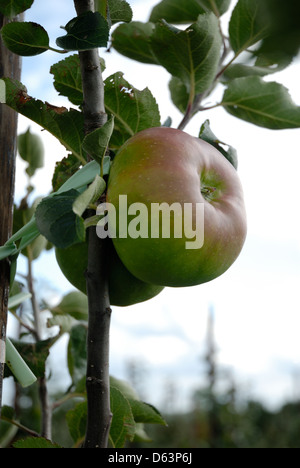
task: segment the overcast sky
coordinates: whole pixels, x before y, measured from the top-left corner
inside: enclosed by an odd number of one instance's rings
[[[176,289],[167,288],[156,298],[146,303],[125,309],[114,308],[111,337],[111,373],[118,377],[125,377],[125,360],[135,358],[146,366],[148,376],[144,384],[152,387],[147,393],[152,403],[159,403],[165,380],[170,379],[176,383],[179,401],[183,403],[186,393],[203,383],[203,369],[200,358],[204,351],[208,312],[213,307],[215,319],[215,338],[218,348],[218,362],[221,368],[229,370],[246,397],[260,398],[268,404],[275,405],[295,396],[295,375],[300,374],[300,349],[298,333],[300,322],[300,252],[299,189],[300,153],[299,144],[300,130],[272,131],[259,128],[236,119],[220,108],[198,115],[185,130],[196,137],[202,123],[208,118],[215,134],[222,140],[237,148],[239,156],[239,174],[244,188],[248,219],[248,236],[242,254],[228,272],[213,282],[192,288]],[[140,90],[148,86],[158,101],[163,121],[170,115],[176,128],[182,117],[171,103],[167,86],[170,75],[161,68],[130,61],[113,51],[109,54],[102,50],[107,67],[105,77],[117,71],[123,71],[127,80]],[[48,72],[51,64],[63,59],[60,55],[48,52],[38,57],[23,59],[23,71],[22,82],[27,86],[29,94],[57,105],[67,102],[58,96],[52,85],[52,77]],[[72,1],[53,0],[49,2],[35,0],[33,8],[27,13],[26,19],[40,23],[46,28],[54,46],[56,37],[63,34],[59,26],[66,24],[74,14]],[[55,163],[65,155],[65,151],[56,140],[43,131],[46,154],[46,168],[33,178],[37,188],[34,195],[46,195],[51,189],[51,179]],[[57,268],[53,253],[48,253],[35,263],[34,270],[42,285],[48,283],[57,296],[73,289]],[[292,67],[267,79],[281,82],[289,89],[294,101],[300,106],[300,63],[295,61]],[[136,0],[131,2],[135,20],[146,21],[156,0]],[[23,174],[24,165],[18,161],[16,199],[21,200],[26,182]],[[30,123],[33,130],[40,132],[38,127],[21,118],[20,131],[25,131]],[[54,374],[59,372],[51,362]],[[26,268],[21,260],[19,268]],[[216,98],[223,95],[221,88]]]

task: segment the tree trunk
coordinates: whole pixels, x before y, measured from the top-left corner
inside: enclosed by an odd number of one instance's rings
[[[107,448],[112,417],[110,405],[109,358],[109,340],[111,313],[108,287],[107,264],[107,240],[98,239],[95,226],[88,229],[88,266],[86,274],[89,312],[87,348],[87,370],[86,379],[87,401],[87,424],[86,435],[83,448]],[[104,87],[98,49],[79,52],[84,99],[83,108],[85,132],[87,134],[103,126],[107,120],[104,102]],[[94,10],[94,0],[73,0],[78,15]]]
[[[15,171],[16,142],[17,132],[17,113],[0,103],[0,247],[8,240],[11,235],[12,229]],[[5,358],[5,348],[7,317],[7,310],[9,293],[10,277],[10,265],[8,260],[4,260],[0,262],[0,413],[1,409],[3,382],[3,377]],[[4,77],[10,77],[20,80],[21,70],[21,61],[20,57],[8,51],[4,45],[0,37],[0,79]],[[0,13],[0,30],[7,21]]]

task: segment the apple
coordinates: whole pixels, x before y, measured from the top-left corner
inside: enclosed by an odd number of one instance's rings
[[[116,250],[122,262],[131,273],[142,281],[163,286],[179,287],[192,286],[210,281],[222,275],[233,263],[241,252],[246,236],[247,226],[242,186],[236,170],[218,150],[209,144],[182,131],[164,127],[159,127],[141,131],[129,139],[120,149],[113,162],[108,182],[107,205],[115,208],[108,211],[108,227]]]
[[[110,301],[111,305],[120,306],[128,306],[151,299],[162,291],[163,287],[145,283],[134,277],[124,266],[117,255],[111,241],[108,241],[109,249],[109,287]],[[87,268],[88,258],[88,243],[84,242],[69,247],[65,249],[56,248],[55,252],[57,261],[63,273],[70,283],[82,292],[86,294],[86,283],[85,272]]]

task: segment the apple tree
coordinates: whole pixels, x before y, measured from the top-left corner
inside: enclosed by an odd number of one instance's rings
[[[0,64],[0,149],[0,199],[1,221],[0,274],[1,386],[2,390],[5,347],[6,357],[5,377],[12,374],[24,386],[32,384],[37,378],[41,405],[41,429],[37,430],[19,422],[14,408],[2,407],[2,428],[9,440],[11,428],[25,432],[28,438],[15,442],[14,447],[59,447],[60,441],[52,437],[52,409],[63,408],[67,401],[74,401],[73,407],[64,410],[74,447],[124,447],[128,440],[147,439],[145,423],[166,424],[156,409],[140,400],[133,388],[109,375],[109,332],[112,305],[126,306],[147,300],[159,293],[164,285],[144,281],[128,271],[125,254],[121,260],[110,239],[99,239],[96,227],[103,216],[96,212],[98,205],[105,201],[115,157],[134,136],[148,129],[172,127],[172,118],[162,123],[158,103],[148,88],[140,90],[126,80],[126,69],[110,75],[100,50],[108,47],[132,60],[157,66],[157,74],[163,67],[170,75],[169,87],[170,99],[183,115],[177,131],[183,131],[189,122],[203,111],[213,108],[222,108],[231,115],[255,125],[273,130],[300,128],[300,108],[293,103],[288,91],[283,85],[266,78],[291,65],[300,50],[299,3],[295,0],[237,0],[163,0],[154,6],[148,22],[132,21],[132,8],[126,0],[74,0],[75,12],[55,46],[50,45],[49,35],[42,25],[24,21],[23,14],[33,5],[33,0],[0,0],[1,49]],[[52,179],[53,191],[41,200],[30,201],[32,175],[43,166],[43,148],[39,137],[29,130],[18,137],[18,153],[28,164],[26,171],[29,178],[27,193],[19,206],[15,206],[13,229],[11,214],[13,198],[14,157],[17,113],[21,114],[51,133],[67,150],[68,156],[57,162]],[[63,298],[56,307],[44,305],[52,314],[47,324],[60,327],[58,334],[44,337],[43,326],[39,321],[40,311],[32,276],[32,264],[44,249],[52,249],[63,272],[77,290]],[[69,109],[44,102],[28,94],[25,83],[20,83],[19,57],[38,56],[53,50],[61,57],[50,69],[56,91],[70,100]],[[48,394],[45,364],[51,348],[64,333],[69,333],[68,364],[72,384],[62,399],[51,403]],[[232,146],[219,141],[207,119],[200,127],[196,140],[208,143],[229,166],[233,178],[237,177],[237,152]],[[7,309],[18,318],[28,338],[12,343],[6,336]],[[17,264],[20,253],[28,258],[27,290],[22,289],[17,279]],[[22,321],[17,309],[29,296],[31,301],[33,316],[30,326]],[[223,28],[222,16],[231,11],[228,31]],[[216,87],[222,90],[222,99],[211,104]]]

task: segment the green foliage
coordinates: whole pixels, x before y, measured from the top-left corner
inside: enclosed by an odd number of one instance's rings
[[[99,47],[106,47],[108,41],[109,29],[106,19],[98,12],[87,12],[71,20],[65,27],[67,34],[64,36],[57,38],[56,42],[58,46],[67,51],[80,50],[78,51],[93,49]]]
[[[22,448],[20,449],[29,448],[34,448],[38,449],[45,448],[43,449],[56,448],[63,448],[58,445],[54,444],[50,441],[41,437],[34,437],[32,438],[28,438],[24,440],[19,440],[13,444],[14,449],[15,448]]]
[[[281,0],[264,0],[270,17],[271,29],[270,33],[262,42],[259,47],[259,56],[262,57],[263,61],[272,64],[279,64],[287,66],[292,62],[293,58],[298,55],[300,47],[300,30],[299,26],[300,8],[300,3],[296,0],[288,0],[283,4]]]
[[[8,337],[6,340],[6,363],[8,367],[12,373],[14,377],[20,384],[24,388],[32,385],[37,379],[31,370],[27,365],[22,357],[18,352]],[[21,303],[23,301],[23,297],[22,299]]]
[[[70,375],[72,379],[72,384],[77,385],[85,374],[86,370],[86,360],[87,358],[86,347],[87,329],[82,325],[78,324],[78,325],[73,326],[70,332],[70,336],[68,346],[68,367]],[[86,305],[86,312],[87,310],[87,303]]]
[[[189,100],[189,94],[185,85],[182,83],[180,79],[176,77],[172,77],[169,83],[169,88],[172,100],[174,105],[184,114],[187,108]]]
[[[37,226],[41,234],[57,247],[64,248],[77,243],[85,241],[85,229],[83,219],[73,211],[73,204],[80,193],[75,190],[71,190],[60,195],[43,199],[41,203],[38,206],[36,212],[36,220]]]
[[[265,1],[259,0],[239,0],[233,12],[230,23],[229,28],[230,42],[233,49],[236,54],[239,54],[267,36],[270,31],[270,19]]]
[[[114,448],[119,448],[124,447],[127,440],[131,441],[134,439],[135,431],[135,423],[132,411],[129,403],[125,396],[115,387],[111,387],[111,409],[113,416],[110,433],[110,442]]]
[[[36,198],[33,203],[30,207],[21,204],[19,207],[15,206],[13,216],[13,233],[16,234],[25,224],[29,223],[34,215],[37,205],[41,201],[41,197]],[[33,241],[22,250],[22,254],[31,259],[32,260],[38,259],[41,254],[47,246],[47,240],[42,235],[38,235]]]
[[[160,64],[166,68],[170,74],[180,79],[185,85],[189,93],[194,96],[205,91],[211,86],[216,74],[220,59],[221,39],[218,22],[216,16],[211,13],[200,15],[196,23],[192,23],[184,32],[171,26],[164,21],[158,23],[151,38],[151,43],[152,49]]]
[[[227,160],[237,169],[238,168],[238,164],[237,151],[232,147],[221,141],[215,136],[210,127],[210,121],[206,120],[202,126],[200,131],[199,138],[207,142],[213,146],[224,155]],[[225,146],[229,147],[226,149],[223,147]]]
[[[156,24],[150,23],[145,24],[136,22],[119,26],[113,34],[113,46],[122,54],[141,62],[162,65],[173,76],[179,78],[185,86],[187,92],[194,96],[209,88],[216,74],[220,58],[221,39],[217,17],[211,13],[200,15],[196,22],[183,31],[175,28],[163,20]]]
[[[5,79],[7,94],[7,105],[16,111],[38,124],[43,128],[48,131],[54,136],[70,151],[82,162],[86,162],[81,147],[84,136],[83,125],[83,118],[82,113],[73,109],[68,110],[63,107],[57,107],[33,98],[28,95],[26,87],[17,81],[7,78]]]
[[[88,316],[88,304],[86,295],[78,291],[72,291],[62,298],[61,302],[54,307],[50,307],[50,310],[53,315],[68,315],[78,321],[83,321],[87,322]]]
[[[71,176],[76,174],[81,164],[77,157],[70,153],[69,155],[56,163],[54,172],[52,180],[52,186],[54,191],[57,191],[65,183],[66,183]]]
[[[12,22],[4,26],[1,31],[3,41],[7,48],[14,53],[23,56],[34,56],[43,53],[49,49],[49,37],[47,32],[41,25],[31,22]]]
[[[79,57],[77,53],[68,57],[61,61],[56,64],[52,65],[50,72],[54,77],[54,88],[58,91],[60,95],[67,96],[70,102],[81,107],[83,98],[82,93],[82,84],[80,68],[79,61]]]
[[[122,72],[118,72],[105,79],[105,104],[107,112],[115,116],[115,125],[110,144],[110,148],[117,149],[129,138],[138,132],[147,128],[160,126],[160,113],[157,103],[150,90],[147,88],[141,91],[138,90],[125,80]]]
[[[105,190],[106,186],[104,179],[97,175],[94,180],[84,192],[79,195],[75,200],[72,206],[72,209],[75,214],[81,217],[85,211],[89,206],[97,201],[101,196]]]
[[[131,7],[127,1],[123,0],[108,0],[109,17],[112,24],[115,24],[119,22],[130,22],[132,19],[133,13]],[[99,3],[99,1],[97,0],[96,1]]]
[[[110,141],[114,128],[114,115],[99,129],[97,129],[86,136],[83,142],[83,148],[86,152],[88,154],[101,165],[104,160],[106,153],[107,153]]]
[[[297,106],[293,103],[288,91],[283,85],[273,82],[264,82],[260,77],[250,76],[251,77],[239,78],[230,82],[224,94],[222,104],[229,113],[239,118],[259,126],[275,130],[300,127],[300,106]]]
[[[291,128],[299,128],[298,108],[291,100],[286,89],[277,83],[270,84],[256,78],[274,74],[289,65],[291,55],[278,53],[274,44],[272,49],[271,38],[283,37],[282,31],[288,32],[286,25],[294,25],[292,17],[296,12],[293,0],[288,1],[288,14],[283,11],[284,25],[279,25],[280,11],[286,9],[276,1],[275,13],[269,0],[239,0],[236,4],[229,23],[229,46],[225,40],[223,54],[219,29],[218,15],[227,11],[230,2],[188,1],[164,0],[154,8],[150,17],[150,23],[134,23],[121,25],[113,32],[113,46],[119,53],[143,63],[161,64],[172,76],[169,87],[173,103],[185,116],[184,122],[189,120],[198,112],[205,108],[201,101],[209,96],[221,79],[226,87],[223,100],[215,106],[222,106],[233,115],[256,125],[274,129]],[[174,24],[194,23],[183,31],[170,26],[166,21]],[[235,56],[225,64],[224,61],[231,49]],[[297,53],[299,46],[293,48],[293,56]],[[263,44],[257,49],[250,49],[258,44]],[[238,78],[247,78],[247,81],[237,81]],[[297,44],[297,34],[293,35]]]
[[[34,0],[2,0],[0,4],[0,12],[5,16],[11,18],[23,12],[28,9],[32,6]]]
[[[150,21],[156,22],[163,18],[168,22],[175,24],[187,24],[196,21],[199,15],[200,14],[211,11],[218,16],[222,15],[228,10],[231,0],[162,0],[159,4],[154,7],[150,17]]]
[[[96,11],[74,18],[65,25],[66,34],[56,40],[61,51],[81,51],[107,46],[111,25],[122,23],[111,33],[112,45],[119,53],[139,62],[163,67],[170,75],[169,89],[173,103],[183,114],[182,128],[197,114],[212,107],[222,107],[233,116],[258,126],[275,130],[300,127],[300,107],[293,102],[287,89],[282,84],[263,80],[290,65],[300,48],[299,18],[299,2],[292,0],[237,0],[231,16],[228,33],[222,30],[220,17],[229,10],[230,0],[163,0],[154,7],[147,23],[132,21],[132,9],[126,0],[96,0]],[[30,189],[21,206],[15,208],[13,237],[0,249],[0,260],[10,256],[13,282],[19,252],[26,254],[29,264],[41,254],[49,241],[58,247],[66,247],[85,240],[86,225],[83,216],[105,190],[104,178],[108,175],[113,155],[130,137],[142,130],[161,125],[159,105],[148,88],[140,90],[126,80],[122,71],[112,74],[105,80],[105,106],[110,118],[105,126],[86,137],[84,132],[82,84],[78,54],[74,54],[51,66],[55,90],[77,108],[56,107],[28,95],[25,86],[9,78],[4,78],[7,105],[47,130],[62,143],[70,154],[57,163],[53,177],[54,193],[42,199],[35,212],[36,204],[28,204]],[[45,379],[46,364],[51,348],[64,333],[70,334],[66,351],[68,377],[71,384],[57,404],[63,420],[67,419],[70,434],[69,445],[80,446],[85,436],[87,413],[85,385],[88,302],[85,295],[74,291],[62,297],[56,306],[45,305],[49,315],[48,327],[57,327],[54,338],[42,341],[29,338],[34,327],[32,319],[26,329],[26,341],[20,340],[14,345],[37,377]],[[178,436],[179,430],[171,428],[172,442],[158,441],[155,445],[184,446],[267,446],[276,432],[276,445],[297,445],[294,432],[290,427],[279,436],[271,423],[271,415],[257,404],[249,403],[244,412],[238,411],[232,403],[224,404],[209,389],[196,395],[194,411],[188,415],[170,416],[185,431]],[[148,424],[166,426],[164,417],[152,406],[142,401],[130,385],[111,377],[111,407],[113,415],[109,444],[117,449],[139,441],[149,445]],[[32,22],[10,22],[1,29],[1,37],[8,50],[23,56],[35,56],[52,49],[47,31],[40,25]],[[15,448],[61,448],[41,437],[24,439],[24,431],[20,430],[13,410],[7,408],[2,412],[5,419],[4,443],[8,444],[16,436]],[[19,136],[19,155],[28,163],[27,174],[31,177],[43,164],[43,151],[38,137],[29,131]],[[39,430],[40,415],[37,402],[37,385],[21,391],[33,404],[27,412],[25,407],[20,417],[22,424],[28,424],[35,430]],[[235,149],[219,140],[211,130],[210,123],[207,119],[200,129],[200,137],[216,147],[237,168],[237,157]],[[9,18],[31,7],[33,0],[1,0],[0,12]],[[23,290],[9,300],[12,314],[29,293]],[[225,87],[221,101],[211,105],[212,93],[216,87]],[[287,414],[292,420],[293,412],[287,406],[277,421],[285,428]],[[289,442],[284,438],[286,432],[291,434]],[[179,30],[173,25],[187,25]],[[87,164],[88,155],[95,160]],[[106,65],[99,59],[103,71]],[[12,374],[6,368],[6,377]]]
[[[39,135],[32,133],[29,128],[25,133],[18,136],[18,148],[19,154],[22,159],[28,163],[26,171],[29,176],[33,176],[35,174],[36,170],[42,168],[44,165],[44,146],[42,140]]]
[[[145,23],[134,21],[128,24],[122,24],[112,33],[112,43],[114,48],[120,53],[130,58],[143,63],[152,64],[159,64],[157,59],[151,48],[151,37],[155,28],[154,23],[149,22]]]
[[[55,340],[49,339],[48,340],[40,341],[36,343],[27,343],[27,342],[11,340],[13,344],[28,366],[36,377],[41,378],[45,375],[45,369],[46,361],[49,355],[50,347],[54,344]],[[6,367],[5,370],[5,376],[7,377],[12,375],[11,371]]]

